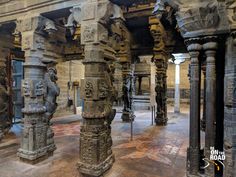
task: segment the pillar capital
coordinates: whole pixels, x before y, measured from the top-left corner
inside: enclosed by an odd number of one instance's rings
[[[185,40],[185,42],[186,46],[187,44],[187,48],[189,52],[200,51],[202,49],[201,40],[200,38],[192,38]]]
[[[47,18],[40,15],[36,15],[32,16],[25,16],[17,19],[16,25],[16,29],[17,31],[22,33],[24,32],[28,32],[30,31],[43,34],[49,33],[57,30],[53,21]]]

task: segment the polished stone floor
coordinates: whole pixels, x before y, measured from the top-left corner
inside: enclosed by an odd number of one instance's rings
[[[151,111],[135,111],[136,117],[133,125],[134,129],[134,134],[133,141],[130,140],[130,123],[123,123],[120,118],[122,114],[118,113],[112,125],[113,149],[116,158],[116,162],[110,171],[104,177],[185,177],[186,161],[186,151],[188,144],[188,126],[189,122],[187,109],[183,109],[181,114],[175,114],[171,112],[174,109],[170,108],[170,112],[168,113],[169,121],[166,127],[151,126]],[[76,163],[79,157],[79,140],[81,117],[79,116],[74,116],[70,117],[55,118],[53,128],[55,132],[55,140],[57,147],[53,157],[46,160],[35,165],[30,165],[19,161],[16,155],[17,150],[19,147],[19,138],[21,129],[21,125],[16,125],[12,128],[11,133],[0,143],[0,177],[80,177],[76,169]]]

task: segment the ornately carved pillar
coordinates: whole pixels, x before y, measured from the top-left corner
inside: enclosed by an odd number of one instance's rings
[[[35,163],[45,158],[55,150],[55,146],[53,142],[48,140],[52,137],[48,137],[49,131],[48,117],[45,115],[48,111],[45,101],[48,95],[48,86],[49,82],[45,82],[46,65],[43,62],[43,56],[45,48],[45,40],[44,35],[48,34],[44,30],[47,26],[46,19],[40,16],[34,17],[27,17],[18,21],[17,28],[18,31],[21,32],[22,42],[22,49],[25,53],[24,74],[24,79],[22,82],[22,96],[24,96],[24,107],[22,111],[24,115],[23,122],[24,124],[20,147],[18,150],[18,155],[21,160],[31,163]]]
[[[134,74],[132,70],[130,62],[126,62],[122,64],[122,69],[123,85],[122,87],[123,95],[124,109],[123,107],[122,117],[121,117],[124,122],[128,122],[133,121],[134,118],[133,113],[134,115],[133,108],[133,86],[134,88],[133,79],[133,74]]]
[[[198,38],[194,38],[192,39],[186,40],[186,45],[187,43],[189,53],[191,57],[190,74],[190,123],[189,146],[187,156],[187,166],[188,174],[197,176],[199,171],[200,165],[199,167],[200,157],[200,85],[201,81],[200,72],[200,66],[199,55],[202,48],[203,47],[199,44],[199,40]]]
[[[154,39],[154,46],[153,50],[154,54],[152,59],[156,66],[156,85],[155,89],[156,93],[156,97],[157,109],[155,121],[157,125],[166,125],[168,120],[167,115],[167,102],[166,104],[167,96],[167,66],[168,68],[167,59],[167,54],[165,50],[165,36],[166,38],[165,30],[160,21],[155,17],[150,17],[149,22],[151,26],[150,30],[152,35]]]
[[[111,147],[112,146],[111,129],[110,125],[115,115],[115,110],[112,109],[112,104],[116,94],[111,80],[110,70],[107,61],[115,59],[115,54],[109,44],[107,27],[111,16],[112,16],[112,10],[114,6],[107,0],[94,0],[84,3],[82,3],[79,9],[81,20],[81,44],[84,45],[85,58],[83,62],[85,66],[85,79],[81,81],[82,92],[81,94],[84,100],[84,109],[82,114],[83,120],[83,125],[81,126],[80,141],[80,159],[78,163],[78,169],[81,174],[87,176],[100,176],[111,167],[114,161],[114,156]]]
[[[123,20],[122,22],[122,29],[121,38],[120,47],[118,51],[117,56],[119,59],[119,61],[122,66],[122,73],[123,83],[122,87],[123,99],[124,106],[123,108],[122,117],[121,117],[124,122],[128,122],[133,121],[134,117],[133,106],[134,83],[134,67],[132,67],[131,60],[130,41],[130,36],[128,29],[125,27],[124,22]]]
[[[8,120],[8,99],[9,101],[8,92],[7,81],[6,64],[6,55],[5,50],[1,49],[0,50],[0,141],[1,141],[4,135],[5,131],[6,128],[9,127]]]
[[[207,99],[206,106],[206,121],[205,142],[205,157],[209,159],[210,159],[211,151],[210,153],[211,149],[210,148],[215,146],[215,134],[216,128],[215,130],[216,124],[216,60],[215,55],[216,57],[217,43],[217,37],[213,36],[208,36],[210,37],[205,37],[204,39],[203,50],[204,48],[207,59],[206,57],[206,101]],[[213,177],[214,175],[214,167],[215,166],[211,165],[209,167],[205,169],[205,172],[206,176]]]

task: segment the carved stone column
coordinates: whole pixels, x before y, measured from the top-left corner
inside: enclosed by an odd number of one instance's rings
[[[187,43],[189,53],[191,58],[190,72],[190,125],[189,146],[187,154],[187,166],[188,174],[197,176],[199,171],[200,153],[200,85],[201,81],[200,72],[200,68],[199,55],[202,48],[203,47],[199,44],[199,40],[198,38],[194,38],[192,39],[186,40],[186,45]]]
[[[211,152],[210,154],[210,148],[215,146],[215,134],[216,128],[215,130],[216,122],[216,58],[215,58],[217,47],[217,37],[211,36],[209,37],[205,37],[204,40],[203,50],[204,48],[207,59],[206,57],[206,100],[207,98],[206,107],[206,121],[205,142],[205,157],[209,159],[210,159]],[[214,175],[214,167],[215,166],[211,165],[209,167],[205,169],[205,174],[210,177],[212,176],[213,177]]]
[[[121,37],[120,47],[117,54],[117,58],[119,58],[119,61],[122,66],[122,72],[123,84],[122,88],[123,98],[124,107],[123,108],[122,117],[121,117],[124,122],[128,122],[133,121],[134,117],[133,108],[133,104],[134,84],[134,68],[131,63],[131,59],[130,42],[130,34],[124,23],[123,19],[120,23],[121,29],[121,33],[120,37]]]
[[[123,63],[122,67],[123,85],[122,89],[123,91],[123,96],[124,106],[123,110],[122,117],[121,117],[124,122],[128,122],[133,121],[134,116],[133,115],[133,86],[134,88],[133,79],[133,74],[134,74],[132,70],[131,65],[129,62],[124,62],[126,63]]]
[[[7,57],[5,50],[0,48],[0,141],[1,141],[4,135],[6,128],[9,127],[8,116],[8,103],[9,99],[8,94],[7,80],[6,65],[6,55]]]
[[[48,142],[48,133],[49,127],[48,120],[46,115],[47,109],[45,105],[45,98],[47,95],[47,86],[45,82],[46,65],[42,63],[45,49],[45,40],[44,36],[47,32],[43,31],[47,26],[47,20],[39,15],[35,17],[27,17],[23,19],[18,20],[17,26],[17,30],[21,32],[22,42],[22,49],[25,53],[24,74],[24,79],[22,82],[22,96],[24,96],[24,107],[22,111],[24,115],[23,121],[24,125],[21,140],[21,145],[18,151],[18,155],[22,161],[31,163],[35,163],[45,158],[55,150],[55,145]]]
[[[151,26],[150,29],[152,35],[154,39],[154,46],[153,50],[154,54],[152,59],[156,66],[156,85],[155,89],[156,93],[156,97],[157,109],[155,121],[157,125],[166,125],[168,120],[167,115],[167,102],[166,104],[167,96],[167,82],[166,77],[167,79],[167,66],[168,68],[167,59],[167,54],[165,50],[165,43],[164,43],[166,35],[165,30],[160,21],[155,17],[150,17],[149,22]]]
[[[107,0],[95,0],[80,4],[78,8],[80,13],[79,15],[82,20],[78,21],[81,25],[81,43],[84,47],[85,58],[83,62],[85,66],[85,78],[81,82],[81,95],[84,100],[84,109],[82,115],[83,119],[83,123],[81,127],[80,140],[80,159],[78,163],[78,169],[81,174],[87,176],[100,176],[111,167],[114,161],[114,156],[111,147],[112,146],[111,129],[110,125],[115,115],[116,111],[111,108],[116,94],[111,80],[110,70],[108,64],[108,60],[115,60],[115,51],[112,49],[108,39],[108,28],[111,15],[115,15],[111,10],[115,7]]]

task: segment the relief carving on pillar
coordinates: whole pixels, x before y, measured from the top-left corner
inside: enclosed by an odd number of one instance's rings
[[[151,26],[150,31],[152,35],[154,40],[154,44],[152,62],[154,62],[156,66],[156,85],[155,89],[156,93],[156,99],[157,107],[156,118],[155,120],[157,125],[166,125],[168,120],[167,115],[167,102],[166,104],[167,96],[167,79],[166,81],[167,75],[167,65],[168,67],[167,60],[167,55],[165,45],[166,37],[166,33],[164,28],[159,19],[158,19],[154,17],[150,17],[149,22]]]
[[[9,125],[7,125],[8,111],[8,107],[9,97],[7,87],[7,79],[6,68],[5,64],[2,64],[5,62],[0,61],[0,142],[3,137],[5,132]]]
[[[99,87],[98,92],[99,90],[99,98],[103,99],[107,97],[109,92],[109,88],[107,84],[103,81],[99,83]]]
[[[96,33],[95,29],[90,26],[85,26],[82,32],[83,36],[81,37],[83,37],[83,41],[86,42],[93,42],[95,39],[95,31]]]
[[[93,84],[91,82],[87,81],[85,85],[85,94],[87,98],[92,98],[93,96],[93,91],[94,93],[93,88]]]
[[[45,92],[45,85],[43,80],[29,80],[25,79],[24,81],[23,79],[22,86],[22,95],[26,97],[37,98],[35,97],[40,97],[44,96]]]

